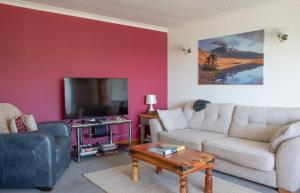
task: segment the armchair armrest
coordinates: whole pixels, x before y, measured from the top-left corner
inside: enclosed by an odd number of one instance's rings
[[[300,170],[299,172],[300,164],[300,137],[296,137],[286,141],[281,144],[278,149],[276,153],[276,163],[277,183],[277,187],[292,192],[296,192],[296,190],[300,188]]]
[[[151,119],[149,120],[150,132],[152,142],[154,142],[158,141],[158,133],[164,130],[163,126],[160,120],[158,119]]]
[[[55,121],[57,122],[50,122],[38,123],[37,128],[38,126],[39,131],[44,132],[49,132],[54,136],[64,136],[69,137],[71,132],[71,129],[69,125],[64,122],[60,121]]]
[[[51,188],[55,183],[56,178],[55,173],[55,151],[53,147],[54,141],[53,136],[38,132],[29,132],[27,133],[5,134],[0,135],[0,180],[0,187],[46,187]]]

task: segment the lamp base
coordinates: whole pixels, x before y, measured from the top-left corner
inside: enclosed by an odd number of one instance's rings
[[[152,115],[156,115],[159,114],[155,111],[147,111],[147,114]]]
[[[155,112],[154,108],[152,104],[149,104],[149,107],[147,111],[147,114],[151,114],[152,115],[156,114],[156,110]]]

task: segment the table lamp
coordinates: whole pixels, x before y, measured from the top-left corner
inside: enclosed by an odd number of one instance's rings
[[[155,112],[153,105],[154,104],[158,103],[157,102],[156,95],[147,95],[146,98],[146,104],[147,104],[149,105],[148,112],[150,114],[156,113]]]

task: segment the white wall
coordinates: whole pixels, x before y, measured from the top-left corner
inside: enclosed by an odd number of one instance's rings
[[[179,26],[169,29],[168,40],[169,57],[168,60],[168,102],[169,108],[179,106],[188,101],[198,99],[206,99],[215,102],[224,103],[231,102],[239,104],[262,106],[296,106],[300,107],[300,17],[300,3],[295,0],[285,0],[280,2],[276,1],[271,4],[244,10],[237,11],[226,15],[221,15],[208,20],[183,26]],[[265,29],[265,39],[264,52],[265,56],[264,71],[264,85],[260,86],[226,85],[198,85],[198,61],[197,44],[198,40],[239,33],[257,30]],[[280,43],[276,35],[276,31],[280,31],[288,34],[289,38],[286,42]],[[180,49],[180,44],[189,44],[192,49],[192,54],[184,55]]]

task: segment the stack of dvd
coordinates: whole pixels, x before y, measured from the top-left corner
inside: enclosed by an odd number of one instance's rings
[[[111,143],[113,144],[99,144],[99,151],[104,152],[113,151],[117,149],[117,144]]]

